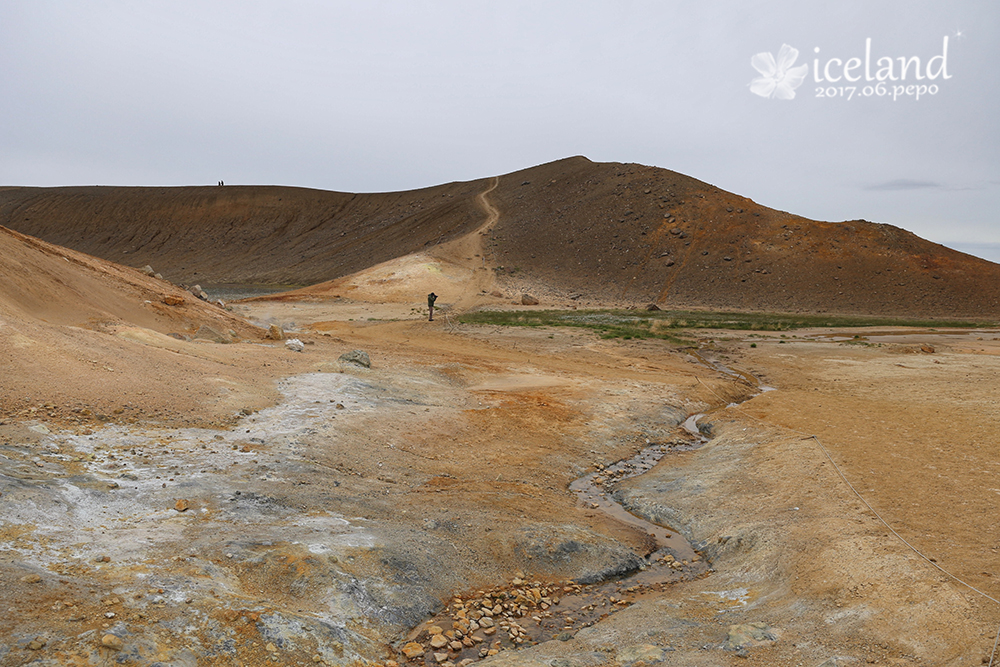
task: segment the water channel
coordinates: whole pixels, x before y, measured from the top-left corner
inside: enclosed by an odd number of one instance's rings
[[[580,629],[595,624],[645,594],[676,582],[706,576],[711,567],[678,531],[651,522],[626,510],[613,496],[613,489],[619,482],[645,474],[670,453],[695,450],[710,440],[697,426],[700,419],[728,405],[720,403],[700,412],[689,415],[679,427],[683,435],[665,443],[652,443],[631,457],[603,467],[572,482],[569,486],[585,509],[600,512],[610,519],[648,535],[652,548],[642,556],[642,566],[627,575],[588,585],[571,582],[556,584],[527,580],[522,573],[510,583],[465,596],[455,596],[440,614],[412,630],[399,645],[403,652],[412,651],[412,657],[431,667],[444,659],[452,661],[483,659],[503,651],[554,639],[566,639]],[[702,365],[757,390],[750,398],[773,388],[765,386],[750,373],[728,367],[703,355],[699,350],[688,350],[690,354]]]

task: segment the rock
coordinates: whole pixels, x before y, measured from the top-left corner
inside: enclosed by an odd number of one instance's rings
[[[439,649],[444,647],[448,645],[450,640],[442,634],[436,634],[431,636],[430,643],[431,647],[435,649]]]
[[[672,259],[668,259],[666,263],[664,264],[668,267],[673,266],[675,263],[676,262]]]
[[[274,653],[278,652],[278,647],[271,642],[269,642],[265,645],[265,649],[269,652]]]
[[[670,234],[675,235],[680,235],[683,231],[679,228],[674,228],[670,229]]]
[[[150,265],[147,265],[141,269],[141,272],[147,276],[154,277],[156,272],[154,270]]]
[[[450,649],[455,652],[460,652],[463,648],[462,642],[458,641],[452,641],[448,644]]]
[[[364,350],[353,350],[339,356],[339,361],[343,363],[352,363],[366,368],[370,368],[371,364],[369,356]]]
[[[119,651],[124,647],[124,641],[118,636],[109,633],[104,635],[101,639],[101,645],[106,648]]]
[[[206,325],[202,325],[198,330],[194,336],[195,339],[202,339],[224,344],[233,342],[227,334],[222,333],[215,329]]]
[[[661,310],[659,306],[655,303],[651,303],[647,305],[645,309],[648,311],[659,311]]]
[[[268,339],[273,340],[279,341],[285,339],[285,335],[283,329],[276,325],[273,324],[269,326],[267,337]]]
[[[297,339],[290,339],[285,341],[285,347],[290,350],[294,352],[302,352],[305,346],[301,340]]]
[[[479,620],[478,623],[482,628],[492,628],[494,625],[494,621],[489,617],[484,617]]]
[[[771,631],[767,624],[760,622],[753,622],[753,623],[734,625],[730,626],[727,639],[724,648],[728,650],[737,650],[743,648],[756,646],[760,643],[769,641],[773,641],[777,638]]]
[[[423,646],[416,642],[410,642],[403,646],[401,651],[406,658],[410,660],[414,659],[424,654],[425,651]]]
[[[935,353],[935,348],[932,346],[928,344],[922,344],[920,348],[922,352],[926,353],[931,354]]]
[[[25,576],[20,579],[21,582],[30,584],[39,583],[42,581],[42,577],[37,574],[30,574]]]
[[[536,298],[529,294],[526,293],[521,296],[521,305],[538,305],[539,301]]]
[[[179,512],[185,512],[190,508],[190,504],[188,500],[184,499],[178,499],[175,503],[174,509]]]
[[[196,285],[189,289],[190,293],[201,300],[206,301],[210,301],[209,297],[206,292],[204,292],[200,285]]]
[[[568,296],[568,298],[572,300],[576,300],[580,299],[583,295],[582,293],[573,293]]]
[[[39,636],[30,641],[26,647],[30,650],[39,650],[44,647],[47,643],[47,638]]]
[[[163,280],[163,276],[159,273],[155,273],[152,277],[153,277],[158,280]]]
[[[618,653],[618,661],[623,665],[631,665],[640,662],[647,664],[662,662],[665,654],[664,650],[656,646],[648,644],[642,644],[628,647]]]
[[[433,656],[436,662],[443,663],[448,660],[448,653],[434,652]]]

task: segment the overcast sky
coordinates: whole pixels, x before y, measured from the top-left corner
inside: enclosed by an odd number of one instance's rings
[[[926,238],[1000,262],[1000,3],[993,0],[936,2],[890,1],[626,2],[542,1],[324,2],[57,2],[5,0],[0,4],[0,185],[72,185],[284,184],[344,191],[391,191],[496,175],[577,154],[598,161],[640,162],[682,172],[772,207],[821,220],[865,219],[897,225]],[[784,44],[799,51],[795,61],[778,65]],[[894,70],[878,72],[891,59]]]

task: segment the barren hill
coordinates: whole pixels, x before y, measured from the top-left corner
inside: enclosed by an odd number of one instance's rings
[[[209,348],[237,346],[209,346],[186,340],[208,338],[221,342],[261,338],[264,331],[218,307],[201,301],[170,283],[143,275],[139,271],[82,254],[0,227],[0,384],[0,418],[16,415],[22,409],[38,410],[39,392],[49,417],[72,418],[79,414],[131,420],[144,411],[147,417],[183,420],[192,403],[220,403],[214,417],[270,399],[268,387],[258,391],[233,367],[237,352],[218,352]],[[246,376],[260,377],[260,369],[252,369]]]
[[[862,221],[822,223],[761,206],[748,199],[669,170],[632,164],[596,163],[577,156],[502,176],[488,198],[500,218],[481,234],[480,260],[470,252],[463,260],[492,268],[498,285],[512,292],[525,289],[560,298],[582,293],[593,303],[725,308],[732,309],[997,318],[1000,314],[1000,266],[935,244],[893,226]],[[280,187],[94,188],[8,188],[0,191],[0,223],[57,243],[137,266],[150,264],[176,282],[313,284],[338,278],[469,235],[487,220],[480,196],[494,184],[487,179],[400,193],[350,194]]]

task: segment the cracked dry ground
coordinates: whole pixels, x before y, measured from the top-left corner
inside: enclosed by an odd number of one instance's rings
[[[276,405],[247,413],[230,429],[133,424],[90,420],[86,406],[45,403],[0,425],[1,665],[71,665],[460,664],[464,659],[504,665],[801,665],[837,664],[960,665],[977,663],[991,646],[1000,610],[915,557],[871,517],[804,433],[818,433],[836,460],[898,529],[943,565],[988,592],[997,568],[996,503],[995,434],[996,343],[963,336],[934,338],[935,354],[919,353],[920,342],[903,338],[868,347],[823,340],[756,338],[757,348],[735,338],[709,346],[706,353],[754,372],[779,390],[709,414],[713,439],[701,449],[669,451],[651,472],[610,485],[614,497],[632,511],[682,532],[714,571],[656,586],[630,574],[654,548],[648,536],[579,503],[569,483],[653,444],[683,441],[678,425],[688,414],[749,398],[755,391],[659,341],[604,341],[584,331],[496,329],[410,321],[356,324],[317,314],[312,325],[299,309],[299,337],[308,342],[293,375],[278,381]],[[340,364],[337,356],[355,347],[369,352],[372,368]],[[253,352],[281,359],[294,353],[277,346]]]

